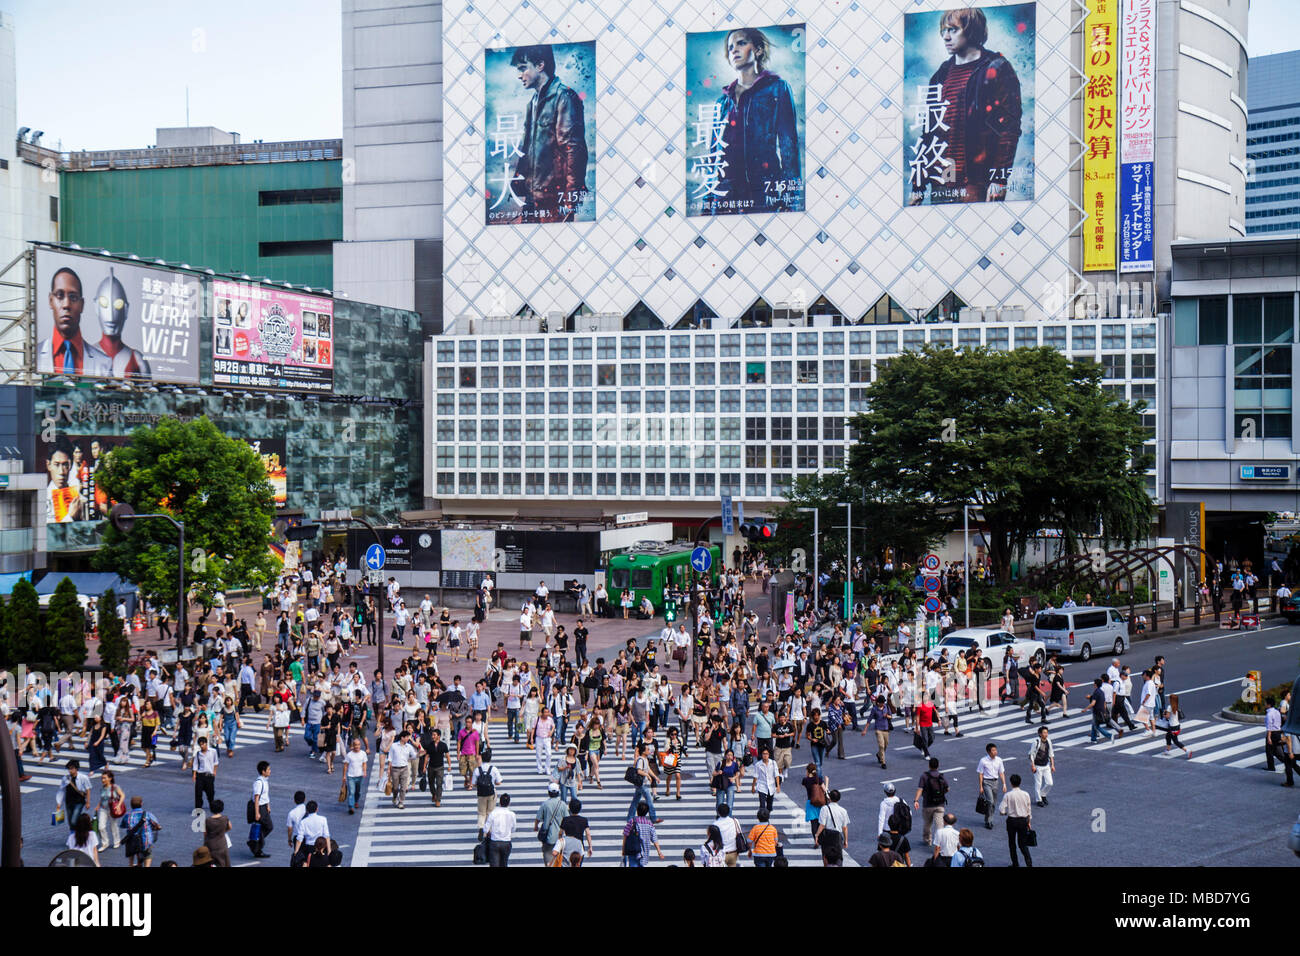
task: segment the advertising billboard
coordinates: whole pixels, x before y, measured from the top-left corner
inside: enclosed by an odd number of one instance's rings
[[[490,225],[595,221],[596,210],[595,115],[595,41],[530,45],[486,50],[484,56],[485,110],[485,224]]]
[[[686,33],[686,216],[702,216],[799,212],[805,211],[804,163],[806,80],[806,23],[762,26],[737,25],[732,30]]]
[[[1155,0],[1125,0],[1121,15],[1120,170],[1120,273],[1152,271],[1154,267],[1154,236],[1155,34],[1156,27]]]
[[[212,282],[213,308],[213,384],[245,388],[328,393],[333,389],[334,348],[332,299],[256,284],[216,280]]]
[[[96,473],[105,454],[113,449],[124,447],[130,443],[130,435],[58,435],[53,440],[40,442],[38,446],[39,467],[46,471],[48,478],[44,498],[46,524],[65,524],[106,520],[113,503],[96,485]],[[272,487],[277,508],[283,508],[287,501],[286,439],[246,439],[247,443],[261,456],[268,481]]]
[[[1084,66],[1086,81],[1084,96],[1084,208],[1089,217],[1084,229],[1084,272],[1116,269],[1117,155],[1118,145],[1116,123],[1118,103],[1119,33],[1118,0],[1094,0],[1084,26]]]
[[[201,287],[197,277],[105,258],[38,248],[36,254],[37,373],[197,384],[199,380],[199,334]]]
[[[1028,3],[905,14],[904,20],[904,202],[911,206],[1029,200],[1035,198],[1035,154],[1036,5]]]

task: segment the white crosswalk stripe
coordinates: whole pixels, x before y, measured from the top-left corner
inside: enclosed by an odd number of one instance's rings
[[[411,864],[430,866],[470,866],[477,837],[477,798],[455,771],[453,756],[440,807],[433,807],[430,795],[414,787],[407,793],[405,809],[395,808],[383,791],[386,778],[379,775],[377,765],[371,768],[359,831],[350,866],[393,866]],[[655,828],[666,860],[650,852],[650,866],[681,865],[683,851],[689,847],[697,852],[716,816],[716,802],[703,778],[704,764],[700,751],[692,751],[685,770],[696,775],[682,782],[682,801],[660,795],[655,796],[655,811],[664,821]],[[518,821],[509,862],[510,866],[542,866],[541,846],[532,830],[535,812],[547,796],[548,777],[537,773],[535,752],[507,740],[493,747],[493,764],[504,779],[498,793],[509,793]],[[583,865],[612,867],[620,864],[622,833],[634,788],[622,779],[628,763],[608,754],[601,762],[602,790],[587,782],[578,796],[592,833],[593,857]],[[785,854],[791,866],[821,866],[821,852],[814,848],[802,811],[787,801],[777,801],[771,820],[781,833]],[[735,815],[746,833],[755,822],[758,800],[744,783],[736,792]],[[796,779],[788,782],[799,793],[793,794],[802,808],[803,792]],[[845,854],[845,866],[858,865]],[[751,865],[743,854],[739,865]]]
[[[1191,719],[1183,721],[1180,739],[1193,753],[1190,763],[1213,764],[1238,769],[1264,766],[1262,727],[1226,721]],[[1141,727],[1136,731],[1125,731],[1124,738],[1108,740],[1099,735],[1096,745],[1091,742],[1091,713],[1076,711],[1063,720],[1058,709],[1050,714],[1048,724],[1053,744],[1059,749],[1094,746],[1107,752],[1136,756],[1163,756],[1164,734],[1161,730],[1151,737]],[[1040,722],[1036,714],[1032,724],[1026,724],[1023,711],[1013,705],[986,703],[987,713],[960,713],[960,731],[966,736],[998,739],[1003,756],[1020,756],[1036,737]],[[1257,755],[1231,760],[1253,750]],[[1170,755],[1181,756],[1181,752],[1174,746]],[[1279,762],[1276,773],[1284,772]]]

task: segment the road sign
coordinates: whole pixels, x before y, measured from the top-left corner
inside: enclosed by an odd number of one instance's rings
[[[736,501],[734,502],[736,517],[735,519],[737,524],[744,524],[744,514],[743,501]]]
[[[939,578],[935,577],[926,577],[923,582],[924,589],[929,593],[936,593],[939,591],[941,583]]]
[[[380,545],[376,543],[369,546],[365,555],[365,565],[367,569],[374,571],[380,571],[385,567],[386,559],[386,553],[384,548]]]
[[[926,599],[924,606],[927,613],[934,614],[938,613],[941,607],[941,602],[939,598],[934,596],[931,596]]]
[[[941,562],[939,556],[933,552],[925,556],[922,563],[924,569],[931,572],[936,571],[941,567]]]
[[[730,536],[734,534],[733,515],[733,507],[732,496],[728,494],[721,495],[721,514],[724,534]]]
[[[367,570],[367,579],[369,584],[374,585],[381,585],[383,582],[383,574],[381,570]]]
[[[693,549],[691,557],[691,565],[695,571],[702,574],[708,572],[712,565],[712,558],[711,551],[705,547],[701,546]]]

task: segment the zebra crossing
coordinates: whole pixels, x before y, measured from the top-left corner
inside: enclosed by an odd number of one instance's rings
[[[40,762],[29,754],[23,760],[24,772],[33,778],[21,785],[21,794],[25,796],[48,789],[52,797],[66,771],[67,760],[78,759],[83,772],[87,772],[88,762],[86,743],[84,737],[74,737],[72,744],[54,752],[51,760]],[[245,718],[245,727],[237,731],[236,748],[274,742],[274,731],[249,726],[258,721],[254,718]],[[137,738],[126,761],[112,760],[112,749],[109,745],[105,751],[109,758],[108,767],[117,775],[144,767],[145,757]],[[153,766],[173,765],[178,769],[183,759],[179,751],[170,750],[170,739],[164,732],[160,737]],[[290,732],[296,731],[296,737],[301,738],[301,725],[295,725]],[[224,758],[224,743],[218,736],[219,749]],[[99,781],[96,775],[92,781],[97,787]]]
[[[405,809],[396,809],[384,792],[385,777],[372,765],[350,866],[470,866],[478,832],[476,793],[463,787],[463,778],[449,768],[440,808],[433,807],[430,795],[414,787],[407,793]],[[655,827],[665,859],[661,860],[651,849],[649,866],[681,865],[685,848],[698,850],[716,816],[716,802],[708,788],[701,751],[692,751],[686,767],[681,798],[655,796],[655,811],[664,821]],[[492,747],[493,764],[504,779],[497,793],[508,793],[518,820],[509,861],[509,866],[542,866],[542,851],[531,826],[538,807],[547,799],[548,776],[537,773],[535,752],[504,738]],[[583,866],[620,866],[623,828],[634,788],[622,778],[630,760],[617,760],[611,751],[600,763],[603,790],[588,781],[577,795],[590,826],[593,854]],[[770,822],[779,828],[789,866],[821,866],[820,851],[814,848],[802,812],[803,792],[796,777],[788,781],[801,805],[797,808],[789,797],[778,796]],[[737,790],[733,814],[746,834],[757,821],[758,800],[745,781]],[[752,865],[743,853],[739,865]],[[846,852],[845,866],[856,865]]]
[[[1168,758],[1182,758],[1198,764],[1213,764],[1234,769],[1264,767],[1263,743],[1264,733],[1262,725],[1203,719],[1185,719],[1178,739],[1193,753],[1188,759],[1174,746]],[[1047,716],[1052,742],[1058,750],[1076,747],[1094,747],[1122,755],[1164,757],[1164,733],[1158,729],[1155,736],[1149,736],[1139,723],[1136,731],[1125,730],[1124,738],[1108,740],[1099,734],[1097,744],[1091,744],[1091,712],[1076,710],[1064,719],[1056,709]],[[986,713],[959,713],[959,728],[964,736],[996,738],[1005,755],[1018,755],[1036,739],[1040,718],[1035,716],[1032,724],[1025,724],[1025,712],[1012,704],[985,702]],[[1279,763],[1275,772],[1284,773]]]

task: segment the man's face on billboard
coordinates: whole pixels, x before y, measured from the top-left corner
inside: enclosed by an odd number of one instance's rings
[[[91,446],[90,446],[92,458],[97,460],[101,454],[101,446],[98,440],[92,441]]]
[[[81,283],[75,273],[65,271],[58,274],[49,295],[49,302],[56,329],[63,338],[71,338],[77,335],[84,306]]]
[[[961,55],[971,46],[963,30],[953,22],[948,21],[941,26],[940,31],[947,53],[954,55]]]
[[[63,488],[67,486],[71,467],[71,460],[68,454],[61,449],[52,453],[47,463],[47,470],[52,485],[57,488]]]
[[[542,65],[527,60],[516,66],[522,86],[527,89],[532,90],[536,89],[540,86],[545,75]]]
[[[733,69],[739,71],[745,67],[755,65],[755,47],[745,34],[737,32],[728,36],[727,47],[728,60]]]

